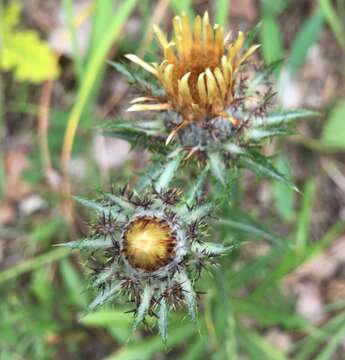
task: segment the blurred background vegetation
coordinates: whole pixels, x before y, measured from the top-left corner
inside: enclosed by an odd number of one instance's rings
[[[0,317],[0,359],[111,359],[115,360],[180,359],[328,360],[345,358],[345,24],[345,0],[158,0],[26,0],[22,1],[0,1],[1,18],[0,91]],[[78,254],[54,245],[76,239],[87,232],[87,214],[72,204],[67,194],[88,195],[102,189],[135,181],[136,174],[144,168],[149,155],[133,151],[125,141],[103,138],[96,129],[124,114],[132,91],[121,75],[108,65],[107,60],[123,61],[123,55],[132,52],[154,60],[158,48],[152,40],[152,23],[160,24],[166,31],[174,14],[184,11],[190,16],[209,10],[212,19],[231,31],[248,30],[259,23],[257,42],[262,43],[261,58],[267,64],[284,59],[275,76],[275,86],[278,90],[277,103],[286,108],[303,107],[319,111],[321,117],[299,123],[297,133],[282,144],[277,141],[268,143],[264,150],[268,154],[274,154],[277,167],[293,179],[304,195],[299,195],[283,185],[266,180],[261,182],[247,172],[233,183],[234,205],[242,210],[225,214],[229,220],[219,229],[222,239],[233,238],[241,245],[222,260],[220,270],[205,275],[197,288],[207,293],[201,296],[199,329],[180,314],[172,316],[168,344],[164,345],[148,324],[131,337],[132,315],[124,312],[129,308],[116,304],[88,314],[85,310],[93,294],[86,289],[85,270]]]

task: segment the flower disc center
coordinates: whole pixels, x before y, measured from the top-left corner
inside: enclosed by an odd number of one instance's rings
[[[123,241],[124,252],[127,260],[132,267],[140,269],[149,272],[155,271],[171,262],[174,256],[175,252],[176,239],[174,233],[169,225],[165,220],[152,216],[145,216],[136,219],[128,226],[124,234]]]

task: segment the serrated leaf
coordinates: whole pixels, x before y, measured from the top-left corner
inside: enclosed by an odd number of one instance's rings
[[[156,191],[160,191],[167,188],[169,184],[175,175],[176,172],[181,163],[184,156],[184,152],[182,151],[176,155],[172,161],[165,165],[160,175],[155,184]]]
[[[95,211],[100,214],[104,214],[106,215],[110,214],[116,218],[124,220],[124,215],[120,213],[116,207],[115,206],[103,205],[100,203],[96,201],[88,199],[78,196],[74,196],[72,197],[82,205],[90,209]]]
[[[161,153],[166,149],[164,141],[158,134],[162,126],[160,119],[148,122],[143,122],[140,124],[132,122],[123,122],[116,119],[116,123],[109,126],[101,127],[100,130],[104,136],[112,137],[120,139],[127,141],[135,148],[141,147],[150,149],[152,151],[160,150]]]
[[[139,67],[132,66],[131,64],[108,61],[109,64],[116,69],[116,70],[127,78],[128,82],[142,88],[150,93],[154,96],[163,96],[164,94],[162,88],[157,81],[155,77],[148,73],[146,71]]]
[[[341,150],[345,149],[345,128],[344,124],[345,114],[345,102],[343,101],[338,104],[332,111],[323,129],[321,140],[323,145],[332,148]]]
[[[112,201],[113,202],[122,209],[126,210],[127,211],[133,211],[134,209],[134,205],[125,199],[121,197],[111,193],[104,193],[105,197]]]
[[[114,275],[118,265],[115,263],[110,267],[105,269],[95,276],[92,282],[92,286],[94,287],[98,287],[100,285],[104,283],[108,280]]]
[[[108,60],[108,63],[113,67],[120,73],[126,77],[129,82],[135,82],[135,79],[133,75],[129,69],[129,66],[125,64],[113,61]]]
[[[105,249],[110,247],[114,245],[110,239],[98,238],[87,238],[85,239],[74,241],[70,241],[70,242],[58,244],[58,246],[67,247],[67,248],[83,250],[88,250]]]
[[[185,301],[187,305],[188,312],[193,322],[197,322],[197,306],[196,295],[191,281],[185,271],[182,271],[177,274],[177,279],[180,283],[183,291],[183,294]]]
[[[224,186],[226,186],[226,182],[225,178],[226,176],[225,172],[226,168],[225,167],[225,163],[224,159],[219,152],[210,152],[209,151],[208,156],[210,167],[212,173],[219,182]]]
[[[291,123],[291,122],[301,118],[314,117],[319,116],[319,113],[306,109],[294,109],[292,110],[288,110],[276,111],[269,113],[265,116],[261,118],[257,118],[252,122],[252,126],[255,127],[270,126],[274,126]]]
[[[142,191],[146,188],[150,186],[159,176],[161,172],[161,163],[157,161],[153,161],[151,165],[147,168],[146,169],[141,176],[136,187],[138,191]]]
[[[211,210],[215,207],[210,203],[207,203],[200,206],[197,206],[191,209],[186,206],[181,207],[183,208],[178,209],[179,213],[183,218],[183,221],[187,223],[191,223],[201,219],[206,216],[210,214]]]
[[[99,213],[109,213],[109,207],[106,207],[95,201],[83,198],[78,196],[76,196],[72,197],[82,205]]]
[[[275,61],[267,65],[266,65],[257,71],[253,80],[249,82],[248,87],[246,91],[246,95],[250,95],[254,94],[255,91],[257,91],[258,86],[268,81],[271,76],[276,72],[283,63],[285,61],[282,59]]]
[[[201,196],[203,187],[207,176],[209,171],[209,167],[207,164],[204,169],[202,171],[198,176],[196,180],[195,185],[191,186],[191,187],[186,196],[186,203],[188,207],[192,207],[195,203],[197,199]]]
[[[290,135],[288,134],[292,133],[287,130],[288,129],[280,128],[271,128],[267,129],[263,128],[264,129],[256,128],[252,128],[247,131],[246,130],[245,136],[250,140],[258,141],[276,136]]]
[[[88,310],[93,310],[97,307],[103,305],[108,302],[114,299],[118,293],[121,289],[122,283],[120,282],[118,283],[113,283],[106,288],[102,290],[100,290],[100,292],[97,296],[91,303],[88,308],[90,309]]]
[[[211,255],[221,255],[233,249],[234,247],[233,245],[227,246],[221,244],[209,242],[204,242],[198,243],[200,242],[194,242],[192,246],[192,251],[196,252],[200,254]]]
[[[168,321],[168,309],[166,301],[164,297],[162,297],[161,301],[160,299],[159,315],[158,326],[160,335],[161,335],[163,341],[165,342],[167,341],[168,333],[167,335]]]
[[[294,185],[295,184],[278,171],[268,159],[259,153],[255,152],[252,157],[242,156],[240,159],[240,163],[242,167],[252,170],[255,173],[260,176],[268,177],[281,182],[298,192],[299,192],[298,188]]]
[[[146,285],[141,295],[141,301],[137,311],[133,325],[133,330],[135,330],[139,324],[140,323],[142,322],[150,307],[151,300],[153,295],[153,290],[151,286],[150,285]]]

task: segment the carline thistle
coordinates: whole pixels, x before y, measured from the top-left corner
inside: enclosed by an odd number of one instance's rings
[[[204,268],[215,263],[217,257],[225,253],[229,249],[221,244],[205,241],[208,234],[208,219],[211,207],[208,203],[196,203],[191,207],[183,200],[181,191],[176,189],[156,191],[151,189],[140,195],[126,188],[117,194],[113,192],[104,194],[98,202],[78,198],[82,204],[95,210],[98,214],[96,219],[91,225],[91,236],[85,239],[64,244],[72,248],[78,248],[85,253],[92,272],[91,287],[98,288],[98,294],[89,307],[92,310],[99,306],[113,301],[118,298],[127,299],[133,308],[134,317],[134,328],[148,316],[156,316],[160,333],[163,339],[167,339],[168,314],[171,309],[187,307],[189,315],[196,321],[197,295],[195,284]]]
[[[291,133],[290,123],[301,117],[316,116],[315,112],[302,109],[284,111],[280,109],[271,110],[275,93],[271,81],[273,72],[281,65],[281,60],[262,67],[253,57],[260,45],[251,45],[255,31],[245,35],[241,30],[235,38],[230,34],[225,36],[221,26],[210,24],[207,11],[202,17],[196,16],[192,26],[186,15],[174,17],[173,22],[174,35],[171,42],[160,28],[154,27],[155,34],[163,51],[163,60],[159,63],[149,63],[132,54],[126,55],[128,59],[148,72],[159,85],[150,88],[129,68],[122,72],[143,89],[143,95],[133,99],[128,111],[133,112],[151,111],[155,113],[149,120],[141,119],[118,121],[103,133],[107,135],[126,139],[135,147],[144,147],[159,155],[170,158],[182,153],[178,167],[187,161],[195,159],[199,169],[203,169],[208,172],[225,187],[232,178],[234,167],[250,169],[259,175],[271,177],[284,182],[293,188],[293,184],[274,168],[269,158],[261,154],[261,145],[268,139],[279,136],[285,136]],[[120,72],[124,65],[114,64]]]

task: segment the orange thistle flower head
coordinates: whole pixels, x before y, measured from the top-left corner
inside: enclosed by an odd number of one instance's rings
[[[133,100],[129,111],[158,110],[174,110],[182,116],[183,121],[179,128],[184,127],[186,124],[220,116],[228,117],[231,122],[235,120],[224,112],[230,105],[234,98],[234,90],[238,68],[255,52],[259,45],[252,46],[243,52],[245,35],[240,31],[234,43],[228,43],[229,36],[224,38],[223,28],[218,25],[211,27],[207,11],[203,17],[197,16],[192,28],[186,15],[177,16],[173,19],[174,37],[172,41],[168,41],[166,35],[157,27],[153,28],[164,53],[164,60],[159,64],[154,63],[150,64],[143,61],[135,55],[127,55],[128,59],[141,66],[155,76],[165,89],[166,99],[165,103],[153,103],[154,98],[142,97]]]

